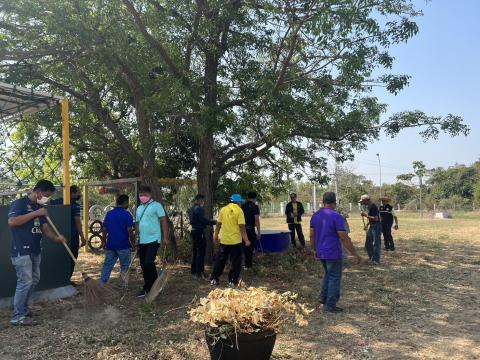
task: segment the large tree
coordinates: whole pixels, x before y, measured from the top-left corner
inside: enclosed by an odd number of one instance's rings
[[[199,190],[207,196],[207,210],[212,211],[214,192],[226,175],[242,170],[245,164],[264,170],[279,180],[306,167],[319,176],[324,173],[326,152],[334,152],[339,161],[349,158],[379,136],[383,129],[393,137],[404,127],[425,126],[421,133],[424,138],[436,137],[440,130],[455,135],[469,131],[458,116],[430,117],[420,111],[409,111],[397,114],[382,123],[381,115],[386,109],[371,92],[373,86],[383,86],[394,94],[408,84],[408,76],[390,74],[394,58],[387,52],[391,46],[408,40],[419,31],[414,19],[421,15],[409,0],[243,0],[169,0],[4,0],[0,5],[0,51],[2,77],[9,81],[48,87],[68,93],[90,111],[92,124],[108,131],[112,144],[122,150],[126,162],[135,166],[147,182],[154,185],[158,173],[159,150],[165,151],[160,134],[170,134],[178,139],[181,154],[192,152]]]

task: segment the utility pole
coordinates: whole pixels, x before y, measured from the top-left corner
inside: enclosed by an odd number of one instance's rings
[[[420,192],[419,200],[420,212],[421,217],[423,217],[422,199],[422,186],[423,182],[422,180],[422,176],[419,176]]]
[[[338,182],[338,170],[337,161],[335,158],[335,162],[334,179],[334,184],[337,201],[338,204],[340,202],[340,198]]]
[[[383,196],[382,179],[381,166],[380,155],[378,152],[376,155],[378,159],[379,167],[379,172],[380,188],[380,196]]]
[[[313,212],[317,211],[316,210],[316,184],[314,180],[313,185]]]
[[[421,161],[414,161],[413,164],[414,171],[415,175],[417,175],[419,179],[419,196],[420,214],[422,218],[423,216],[422,200],[422,196],[423,176],[424,176],[428,174],[428,170],[426,168],[425,164]]]

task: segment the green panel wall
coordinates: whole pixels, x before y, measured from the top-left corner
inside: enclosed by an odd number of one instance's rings
[[[42,290],[55,288],[68,285],[70,282],[69,276],[70,268],[70,259],[62,244],[56,243],[44,238],[42,244],[41,280],[36,290]],[[10,259],[10,243],[11,239],[10,230],[7,223],[9,206],[0,206],[0,298],[9,297],[13,296],[15,291],[16,281],[15,272]],[[63,206],[57,205],[48,207],[49,212],[52,220],[62,234],[70,241],[70,229],[71,225],[70,214],[70,206]]]

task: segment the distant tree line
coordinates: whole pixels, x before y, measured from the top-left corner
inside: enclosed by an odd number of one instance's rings
[[[422,179],[422,208],[427,211],[476,210],[480,209],[480,159],[471,165],[458,164],[446,168],[440,167],[429,169],[420,161],[414,162],[412,173],[400,174],[394,184],[383,184],[382,189],[364,176],[357,174],[352,170],[345,167],[339,167],[336,172],[340,207],[345,210],[349,210],[351,203],[354,210],[362,194],[370,194],[374,201],[378,201],[382,194],[392,198],[391,203],[397,208],[416,211],[420,209],[420,175]],[[296,191],[300,200],[313,203],[313,184],[309,182],[292,182],[286,187],[280,189],[276,188],[273,193],[268,190],[274,189],[266,180],[260,190],[266,191],[267,195],[263,194],[263,202],[285,202],[289,191]],[[331,174],[329,181],[322,185],[317,185],[317,209],[321,202],[321,195],[326,190],[335,191],[335,175]],[[248,184],[243,184],[243,188]]]
[[[399,175],[396,182],[392,184],[384,184],[381,189],[363,176],[358,175],[347,169],[343,168],[337,172],[340,197],[341,201],[345,204],[351,203],[356,204],[362,193],[368,193],[378,200],[381,190],[384,195],[391,197],[393,204],[407,210],[417,210],[420,206],[420,186],[422,187],[422,208],[426,210],[470,210],[480,208],[480,160],[470,165],[457,164],[446,168],[438,167],[431,169],[427,169],[422,162],[414,162],[413,173]],[[330,188],[334,188],[331,183]],[[422,181],[420,185],[420,177]]]

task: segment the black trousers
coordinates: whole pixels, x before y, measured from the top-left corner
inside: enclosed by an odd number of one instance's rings
[[[146,244],[139,244],[138,249],[138,255],[140,260],[140,264],[143,272],[144,284],[143,289],[148,292],[151,288],[158,276],[156,267],[155,262],[156,257],[159,247],[159,242],[153,242]]]
[[[192,230],[191,234],[192,242],[192,256],[191,269],[191,273],[195,275],[200,275],[204,273],[204,262],[206,251],[206,241],[203,230]]]
[[[395,248],[393,239],[392,234],[392,225],[394,224],[382,223],[382,231],[384,239],[385,249],[394,250]]]
[[[298,237],[300,243],[303,248],[305,247],[305,240],[302,228],[302,226],[299,222],[299,224],[288,224],[288,227],[291,233],[291,241],[293,246],[296,247],[295,231],[297,233]]]
[[[230,257],[231,269],[228,276],[229,282],[238,283],[241,271],[242,259],[242,248],[244,244],[240,243],[235,245],[228,245],[220,244],[213,270],[211,278],[219,282],[219,278],[222,274],[227,261]]]
[[[72,234],[71,237],[71,243],[70,241],[69,247],[73,254],[76,260],[78,258],[79,250],[79,235],[76,235]],[[70,279],[73,274],[75,267],[75,262],[72,260],[74,259],[70,259],[71,264],[70,269]]]
[[[250,268],[252,267],[253,263],[253,259],[254,245],[257,239],[255,228],[247,228],[246,232],[251,245],[247,247],[244,243],[245,264],[245,267]]]

